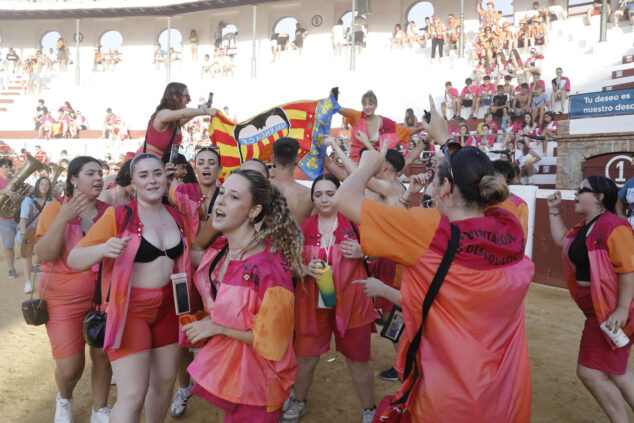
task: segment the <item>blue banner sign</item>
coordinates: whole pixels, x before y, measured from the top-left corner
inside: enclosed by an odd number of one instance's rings
[[[607,116],[634,114],[634,88],[632,89],[623,89],[601,92],[586,93],[570,96],[570,102],[569,115],[570,119],[589,118]]]

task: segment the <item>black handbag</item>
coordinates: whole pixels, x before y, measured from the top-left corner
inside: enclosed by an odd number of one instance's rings
[[[103,264],[100,264],[94,298],[94,303],[97,309],[88,312],[84,319],[82,332],[86,343],[92,347],[97,348],[103,348],[106,329],[107,311],[102,311],[97,308],[102,304],[101,291],[102,270]],[[131,208],[125,205],[127,214],[125,223],[123,229],[125,229],[129,222],[132,212]],[[106,301],[107,304],[109,302],[111,283],[109,286]]]
[[[32,289],[30,299],[22,302],[21,307],[24,319],[27,325],[39,326],[48,322],[49,318],[49,315],[46,302],[43,298],[44,296],[50,280],[53,268],[51,268],[44,290],[42,294],[42,298],[34,299],[33,297],[35,289]],[[34,272],[34,280],[37,273],[38,272]]]
[[[87,344],[95,348],[103,348],[106,326],[107,312],[96,309],[89,312],[86,315],[83,322],[83,335]],[[102,304],[101,297],[102,264],[99,269],[94,302],[97,308]],[[109,286],[106,302],[109,302],[110,288]]]

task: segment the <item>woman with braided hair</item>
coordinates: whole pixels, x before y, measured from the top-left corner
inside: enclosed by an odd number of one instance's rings
[[[294,323],[294,299],[292,274],[303,275],[302,262],[303,236],[282,195],[261,173],[251,170],[239,170],[232,173],[220,189],[212,211],[213,227],[224,234],[207,251],[194,277],[194,281],[209,315],[203,319],[182,327],[192,344],[207,342],[187,370],[195,381],[192,393],[201,397],[220,409],[220,422],[279,422],[284,401],[288,397],[297,372],[297,361],[292,346]],[[264,229],[257,233],[254,225],[262,221]]]

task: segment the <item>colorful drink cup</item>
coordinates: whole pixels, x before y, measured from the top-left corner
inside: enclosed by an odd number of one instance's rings
[[[333,280],[331,266],[322,261],[322,272],[320,277],[316,279],[320,294],[324,304],[328,308],[332,307],[336,305],[336,299]]]
[[[194,314],[184,314],[179,317],[179,321],[182,326],[204,319],[208,314],[208,313],[204,311],[200,311]],[[202,348],[205,344],[207,340],[201,340],[191,345],[191,348]]]

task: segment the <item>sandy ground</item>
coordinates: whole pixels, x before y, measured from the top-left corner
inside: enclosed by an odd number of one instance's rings
[[[583,316],[565,290],[533,283],[526,299],[526,323],[532,374],[532,422],[600,422],[608,421],[596,402],[575,376],[576,359],[583,320]],[[23,280],[21,276],[13,280],[7,278],[6,264],[3,259],[0,263],[0,411],[0,422],[40,423],[51,422],[54,414],[56,389],[54,378],[54,364],[44,326],[38,327],[27,326],[23,321],[19,304],[28,297],[23,294]],[[360,405],[352,387],[344,358],[333,350],[324,356],[319,363],[310,395],[308,412],[302,422],[360,422]],[[74,393],[74,418],[77,423],[90,422],[90,406],[89,369],[86,370]],[[196,396],[189,401],[188,412],[177,421],[192,423],[217,421],[213,407]],[[390,367],[394,357],[393,347],[385,340],[374,335],[372,346],[372,366],[377,372]],[[384,381],[376,377],[376,402],[396,390],[397,383]],[[110,404],[116,399],[116,388],[112,387]],[[634,421],[634,415],[630,412],[630,421]],[[176,421],[168,417],[167,421]]]

